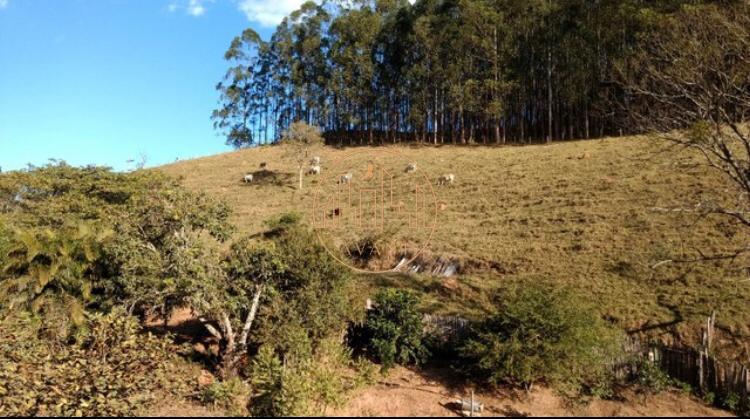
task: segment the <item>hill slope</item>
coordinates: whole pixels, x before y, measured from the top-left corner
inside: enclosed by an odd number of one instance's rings
[[[694,337],[699,322],[715,308],[719,313],[719,323],[735,341],[749,336],[750,312],[747,308],[750,286],[740,260],[690,263],[658,262],[698,258],[699,251],[706,255],[720,254],[747,242],[746,232],[726,218],[714,217],[701,220],[689,209],[701,202],[720,199],[728,187],[719,176],[702,165],[699,157],[682,152],[665,150],[665,144],[649,138],[633,137],[518,147],[426,147],[400,146],[345,149],[324,148],[320,153],[324,163],[344,160],[360,165],[376,155],[418,162],[420,172],[433,179],[444,173],[454,173],[457,179],[453,187],[434,187],[440,202],[437,227],[429,246],[429,254],[455,260],[476,262],[453,279],[416,275],[364,275],[361,283],[365,288],[387,285],[410,287],[424,293],[432,311],[479,315],[489,309],[493,289],[533,282],[546,281],[572,286],[596,302],[603,314],[630,330],[679,331],[679,337]],[[321,178],[306,175],[304,191],[296,191],[296,169],[278,147],[261,147],[176,163],[159,169],[183,178],[186,187],[205,191],[226,200],[235,210],[234,220],[243,233],[261,232],[265,218],[288,210],[308,211],[315,185]],[[266,162],[271,175],[249,186],[242,183],[244,173],[256,171],[261,162]]]

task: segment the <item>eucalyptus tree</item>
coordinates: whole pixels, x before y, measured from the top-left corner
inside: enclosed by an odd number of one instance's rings
[[[253,29],[246,29],[241,35],[233,39],[229,49],[225,52],[225,59],[231,64],[223,80],[216,87],[220,94],[220,107],[213,112],[214,127],[222,131],[227,138],[227,144],[237,148],[255,144],[258,140],[258,133],[253,131],[258,124],[263,114],[266,96],[265,91],[269,86],[267,76],[268,68],[264,66],[263,60],[267,46]]]
[[[375,68],[372,52],[382,24],[382,15],[376,12],[372,1],[363,0],[355,3],[355,7],[343,8],[338,16],[332,21],[329,32],[330,43],[329,54],[331,69],[329,88],[333,98],[333,124],[332,128],[335,132],[344,134],[353,131],[361,134],[366,132],[370,142],[372,141],[374,125],[374,109],[376,97],[373,84]]]
[[[232,64],[223,83],[219,85],[222,105],[214,114],[217,127],[225,133],[230,144],[240,146],[257,142],[257,136],[277,140],[292,123],[300,121],[321,127],[325,138],[338,143],[393,142],[409,139],[434,143],[455,142],[499,143],[561,140],[635,132],[638,128],[621,124],[623,114],[610,105],[627,101],[629,93],[616,84],[614,64],[637,53],[638,39],[686,6],[702,8],[709,2],[725,9],[737,1],[660,0],[649,2],[637,0],[420,0],[344,0],[318,3],[309,1],[283,19],[268,41],[260,40],[254,32],[246,32],[233,43],[227,55]]]

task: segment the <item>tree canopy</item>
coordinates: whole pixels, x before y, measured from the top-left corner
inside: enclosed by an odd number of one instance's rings
[[[519,143],[594,137],[635,131],[637,127],[622,124],[623,116],[612,103],[628,103],[628,92],[615,82],[615,66],[638,52],[638,40],[660,25],[665,19],[684,8],[714,3],[727,8],[738,1],[661,0],[648,2],[636,0],[420,0],[359,0],[308,2],[285,18],[267,41],[249,28],[233,40],[225,58],[231,63],[225,78],[218,85],[220,105],[213,115],[216,126],[226,134],[228,144],[238,147],[276,141],[296,120],[321,127],[328,142],[348,144],[412,141],[436,143]]]

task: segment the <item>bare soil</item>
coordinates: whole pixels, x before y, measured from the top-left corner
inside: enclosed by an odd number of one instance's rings
[[[675,391],[669,391],[654,395],[642,394],[632,389],[623,390],[616,401],[594,400],[587,402],[571,402],[550,389],[541,387],[527,393],[522,391],[475,389],[475,398],[485,406],[482,416],[690,416],[732,416],[728,412],[709,407],[694,397]],[[354,393],[348,403],[341,408],[329,413],[334,416],[461,416],[454,406],[456,400],[469,397],[471,388],[445,380],[449,370],[430,370],[419,372],[400,367],[394,369],[376,384]]]

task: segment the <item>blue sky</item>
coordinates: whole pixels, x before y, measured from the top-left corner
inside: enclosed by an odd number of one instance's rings
[[[266,39],[282,17],[299,6],[303,0],[0,0],[0,166],[4,171],[22,168],[28,163],[43,164],[50,158],[63,159],[74,165],[94,164],[111,166],[120,171],[133,167],[127,161],[145,153],[148,166],[227,151],[224,141],[213,129],[209,116],[216,104],[217,96],[214,87],[224,74],[226,65],[222,57],[232,38],[250,25]]]

